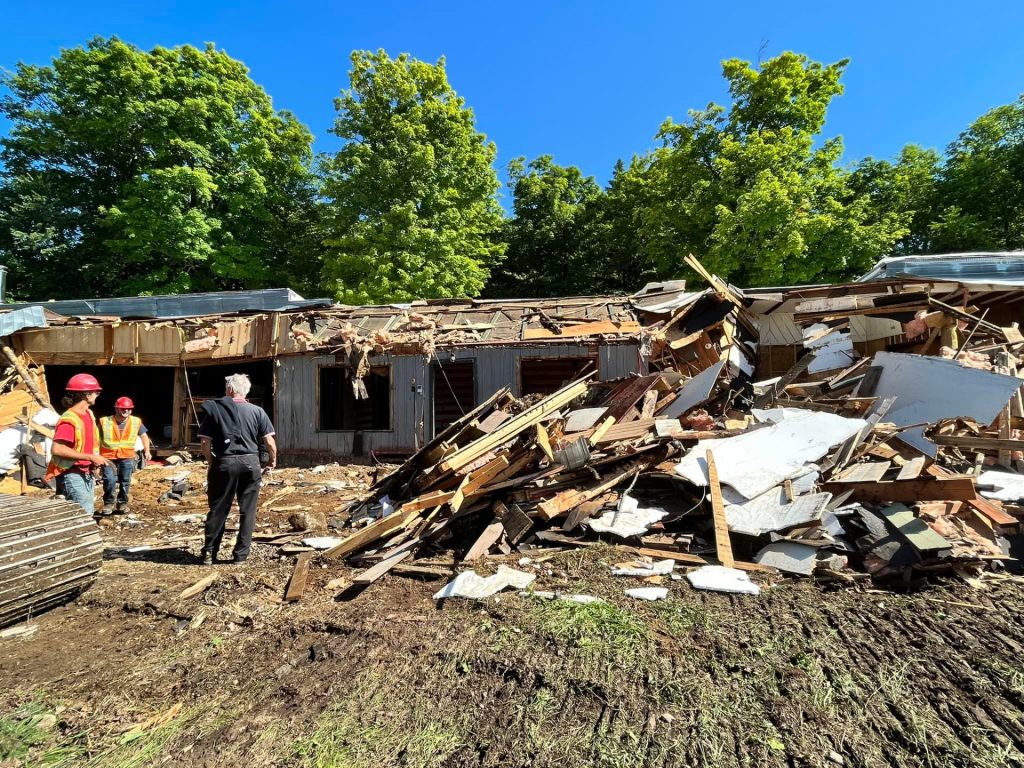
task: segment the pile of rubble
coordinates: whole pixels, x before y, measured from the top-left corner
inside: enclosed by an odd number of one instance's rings
[[[753,591],[734,571],[765,571],[849,582],[865,579],[911,579],[938,570],[968,577],[1011,560],[1007,536],[1019,530],[1024,494],[1019,430],[1024,424],[1016,354],[1024,343],[1016,328],[1000,328],[964,309],[933,300],[914,312],[904,334],[911,352],[885,351],[859,357],[848,340],[849,317],[826,308],[804,318],[802,354],[784,375],[758,382],[755,377],[759,319],[749,312],[750,299],[706,272],[711,288],[676,303],[647,326],[651,362],[664,370],[616,382],[576,381],[540,401],[518,400],[502,390],[443,432],[347,510],[352,531],[321,555],[365,566],[354,583],[366,585],[404,563],[444,551],[469,564],[492,553],[536,556],[539,549],[582,547],[604,538],[627,548],[639,573],[653,568],[650,560],[707,567],[701,587]]]

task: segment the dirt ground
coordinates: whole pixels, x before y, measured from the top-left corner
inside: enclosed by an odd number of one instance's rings
[[[285,604],[282,597],[294,560],[268,544],[256,544],[249,563],[216,565],[220,578],[203,594],[183,601],[177,595],[211,571],[196,564],[205,509],[201,464],[148,469],[137,476],[131,515],[104,521],[105,560],[99,581],[76,602],[33,620],[34,635],[0,639],[0,765],[178,766],[860,766],[1014,766],[1024,764],[1024,579],[995,573],[972,585],[944,577],[907,593],[859,588],[830,589],[801,580],[764,581],[760,597],[697,593],[683,580],[668,580],[669,600],[648,604],[623,595],[631,581],[607,575],[623,553],[607,545],[561,553],[529,565],[538,575],[534,588],[595,595],[606,602],[586,605],[507,592],[482,603],[431,598],[446,579],[389,575],[359,594],[348,588],[354,568],[315,563],[303,601]],[[288,531],[288,514],[312,508],[333,516],[372,482],[370,467],[333,467],[315,476],[308,470],[282,469],[262,494],[259,532]],[[173,507],[156,500],[185,470],[196,487]],[[517,562],[518,556],[488,559],[479,571]]]

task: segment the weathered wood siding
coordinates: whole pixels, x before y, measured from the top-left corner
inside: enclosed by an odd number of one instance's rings
[[[343,358],[330,355],[286,355],[278,359],[275,395],[275,423],[282,460],[286,462],[324,461],[353,455],[356,433],[352,431],[324,431],[319,429],[319,398],[331,393],[320,393],[318,368],[342,363]],[[598,375],[601,380],[623,377],[633,372],[646,372],[646,361],[642,360],[636,343],[591,347],[580,345],[499,345],[457,349],[453,352],[438,351],[442,360],[474,361],[477,403],[502,387],[508,386],[519,395],[519,359],[527,358],[595,357],[598,362]],[[391,430],[368,430],[361,433],[362,453],[410,453],[433,434],[433,396],[429,362],[419,355],[385,355],[370,357],[370,365],[391,366]],[[422,387],[422,391],[413,392],[413,386]]]

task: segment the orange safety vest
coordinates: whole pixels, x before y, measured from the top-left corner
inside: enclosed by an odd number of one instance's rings
[[[85,422],[77,412],[69,409],[58,420],[57,427],[62,423],[71,423],[75,430],[75,438],[73,449],[78,452],[83,452],[85,447]],[[48,482],[55,477],[68,471],[76,464],[77,460],[52,455],[47,470],[45,478]],[[93,416],[94,439],[93,444],[98,447],[100,443],[100,433]]]
[[[100,429],[100,454],[105,457],[115,459],[121,459],[134,458],[136,441],[142,424],[141,418],[129,416],[120,428],[113,416],[106,416],[99,419]]]

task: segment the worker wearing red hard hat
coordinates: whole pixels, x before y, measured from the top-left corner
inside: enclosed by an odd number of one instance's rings
[[[100,454],[111,461],[103,467],[103,505],[101,514],[106,515],[117,513],[126,514],[129,510],[129,489],[136,464],[136,442],[141,439],[146,460],[151,458],[149,437],[141,419],[132,415],[134,404],[130,397],[122,396],[115,403],[116,416],[104,416],[99,420],[100,436]]]
[[[109,460],[99,453],[100,437],[96,419],[91,409],[101,390],[99,383],[93,375],[82,373],[71,377],[65,388],[64,406],[66,410],[61,416],[55,428],[51,459],[46,476],[47,480],[54,479],[58,493],[82,506],[88,513],[93,514],[95,507],[94,483],[93,474],[95,470],[108,464]]]

